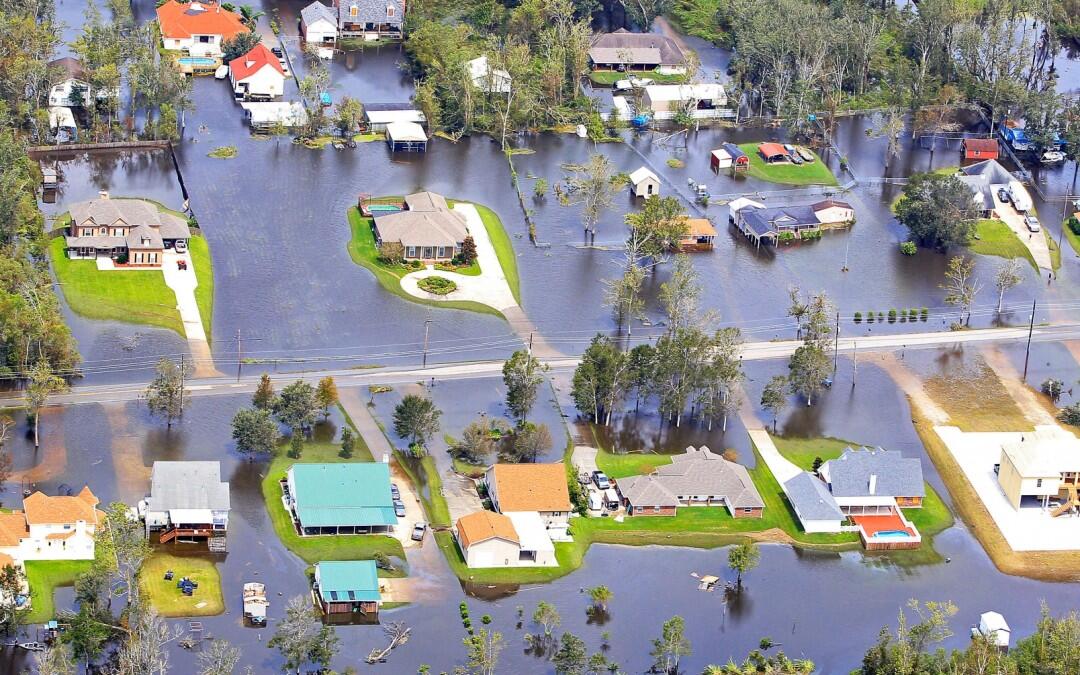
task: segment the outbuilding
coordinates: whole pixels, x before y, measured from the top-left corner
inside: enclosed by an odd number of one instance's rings
[[[745,153],[733,143],[725,143],[719,148],[712,151],[710,161],[710,167],[716,174],[722,169],[734,168],[736,171],[745,170],[749,167],[749,159]]]
[[[790,162],[790,156],[788,152],[781,144],[773,142],[765,142],[758,145],[758,151],[762,158],[768,163]]]
[[[999,156],[999,145],[997,140],[992,138],[981,139],[975,138],[966,138],[962,142],[963,159],[977,161],[990,159],[997,160]]]
[[[381,600],[376,564],[371,559],[362,561],[322,561],[315,564],[313,591],[323,613],[333,617],[347,616],[357,614],[367,617],[377,616]]]
[[[989,642],[1002,650],[1008,650],[1010,644],[1011,630],[1004,617],[998,612],[991,611],[985,612],[981,615],[977,629],[978,633],[985,637]]]
[[[428,138],[420,124],[413,122],[392,122],[386,126],[385,134],[388,145],[393,152],[426,152],[428,142]]]
[[[659,178],[650,170],[646,167],[641,167],[630,174],[629,178],[632,192],[637,197],[647,198],[659,194],[660,185]]]
[[[336,43],[338,34],[337,13],[335,9],[316,0],[301,10],[301,30],[306,44],[323,45],[332,45]]]

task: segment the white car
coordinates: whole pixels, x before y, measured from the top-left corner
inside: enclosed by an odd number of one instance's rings
[[[631,77],[629,78],[616,81],[614,88],[619,91],[624,91],[636,88],[646,87],[653,84],[653,80],[649,78],[641,78]]]
[[[228,75],[229,71],[229,67],[226,65],[220,65],[215,71],[214,75],[215,79],[221,80],[225,79]]]
[[[1041,161],[1044,163],[1056,163],[1065,161],[1066,158],[1065,153],[1059,150],[1048,150],[1042,154]]]
[[[182,239],[178,239],[175,244],[175,251],[178,253],[185,253],[188,248],[187,242]]]
[[[1041,225],[1037,217],[1028,214],[1025,218],[1025,223],[1028,230],[1033,233],[1040,232],[1041,230]]]

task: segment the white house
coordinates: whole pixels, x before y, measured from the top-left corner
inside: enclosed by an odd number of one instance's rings
[[[478,511],[462,517],[454,526],[453,533],[468,567],[477,568],[533,566],[557,566],[553,544],[543,521],[536,512],[513,513],[506,515],[488,511]]]
[[[999,612],[989,611],[980,615],[980,620],[976,630],[994,645],[1000,649],[1006,650],[1010,647],[1011,630],[1004,617]]]
[[[328,45],[335,44],[338,36],[337,13],[334,8],[327,6],[316,0],[301,10],[301,29],[305,42],[309,44]]]
[[[629,176],[631,190],[635,196],[646,198],[659,194],[660,184],[659,178],[650,170],[643,166],[632,172]]]
[[[680,111],[687,110],[695,117],[712,117],[719,116],[719,110],[728,104],[723,85],[715,83],[651,85],[645,87],[642,102],[642,109],[651,110],[658,119],[671,118]]]
[[[505,70],[493,68],[489,65],[488,56],[484,55],[465,63],[465,67],[474,86],[487,93],[496,93],[505,94],[510,92],[512,80],[510,74]]]
[[[20,566],[27,560],[93,560],[95,551],[94,537],[98,526],[103,522],[104,514],[96,508],[99,501],[88,487],[84,487],[76,496],[48,496],[41,492],[36,492],[24,499],[23,510],[0,514],[0,555],[11,559],[13,565]]]
[[[849,223],[855,221],[855,214],[853,206],[849,203],[839,200],[829,198],[816,203],[811,206],[818,221],[823,224]]]
[[[81,62],[77,59],[70,57],[65,57],[48,62],[48,68],[56,74],[48,96],[49,106],[74,107],[84,106],[88,104],[91,96],[91,88]]]
[[[224,9],[221,4],[212,0],[198,0],[182,3],[172,0],[168,0],[156,10],[163,46],[166,50],[182,52],[189,58],[204,58],[219,59],[223,56],[222,43],[250,30],[237,13]]]
[[[841,532],[846,517],[822,480],[808,472],[803,471],[784,483],[783,490],[799,521],[805,532],[810,533],[830,532],[834,533]]]
[[[229,62],[229,75],[235,98],[239,100],[268,100],[282,96],[284,92],[285,73],[278,58],[263,43],[259,43],[247,53]]]
[[[180,540],[207,540],[211,550],[224,550],[230,507],[229,484],[220,480],[220,461],[159,461],[154,463],[151,473],[151,493],[140,504],[140,515],[144,518],[147,537],[159,531],[158,543]]]

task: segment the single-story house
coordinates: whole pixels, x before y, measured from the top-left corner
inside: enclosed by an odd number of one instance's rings
[[[301,32],[306,43],[320,45],[335,45],[338,35],[338,14],[335,9],[317,0],[301,9]]]
[[[968,186],[972,193],[974,205],[981,217],[991,217],[996,206],[996,192],[1002,188],[1009,188],[1012,183],[1017,182],[1018,186],[1022,188],[1009,171],[996,160],[992,159],[987,159],[961,168],[955,177]],[[1030,202],[1030,196],[1026,201]]]
[[[484,510],[472,513],[460,518],[454,527],[453,532],[467,565],[472,568],[531,566],[556,566],[555,549],[543,521],[537,512],[515,512],[507,515]]]
[[[374,133],[385,131],[389,124],[395,122],[413,122],[421,125],[426,124],[426,119],[422,111],[417,110],[407,103],[403,104],[397,103],[386,103],[382,104],[372,103],[364,106],[364,119],[368,131]]]
[[[857,450],[848,447],[839,458],[824,462],[819,469],[819,473],[842,511],[849,515],[855,515],[885,513],[899,508],[921,508],[925,492],[921,463],[918,458],[906,458],[898,451],[891,451],[880,448],[872,449],[864,448]]]
[[[482,55],[465,63],[465,67],[474,86],[486,93],[493,93],[506,94],[510,92],[512,80],[510,74],[505,70],[493,68],[489,65],[488,56]]]
[[[660,184],[659,178],[649,169],[643,166],[629,174],[629,178],[631,190],[636,197],[640,197],[647,198],[659,194]]]
[[[307,123],[307,113],[304,107],[300,102],[292,101],[273,101],[269,102],[241,102],[240,106],[244,109],[249,124],[254,131],[269,131],[279,124],[287,128],[292,128],[302,126]]]
[[[21,568],[26,561],[43,560],[93,560],[95,553],[95,535],[98,527],[103,524],[105,514],[96,508],[100,500],[85,486],[78,494],[73,496],[48,496],[38,491],[25,498],[22,509],[0,513],[0,568],[5,563]]]
[[[1036,431],[1029,434],[1024,434],[1021,441],[1002,445],[998,473],[998,482],[1006,498],[1013,508],[1019,510],[1023,507],[1049,508],[1052,500],[1060,500],[1051,513],[1055,516],[1065,513],[1073,506],[1077,496],[1076,492],[1080,482],[1080,440],[1066,434],[1050,435]]]
[[[235,98],[239,100],[268,100],[282,96],[284,92],[285,72],[277,56],[260,42],[247,53],[229,62],[229,76]]]
[[[388,242],[396,242],[402,244],[405,259],[433,262],[450,260],[459,255],[468,232],[465,219],[460,213],[449,208],[443,196],[429,192],[421,192],[405,196],[402,210],[394,212],[376,212],[373,221],[373,232],[378,246]]]
[[[824,482],[815,475],[804,471],[784,483],[783,489],[804,531],[808,533],[829,532],[840,532],[846,517]]]
[[[357,614],[367,617],[377,617],[379,607],[382,603],[376,564],[372,559],[362,561],[321,561],[315,564],[313,591],[324,614],[335,618]]]
[[[653,112],[658,118],[671,116],[683,110],[696,111],[707,111],[724,107],[728,101],[722,85],[715,83],[692,84],[647,85],[642,98],[642,108]]]
[[[175,0],[168,0],[156,8],[163,48],[167,50],[182,52],[184,56],[196,58],[202,57],[218,60],[223,57],[222,43],[250,31],[238,13],[225,9],[217,0],[196,0],[182,3]]]
[[[389,533],[398,522],[395,512],[391,491],[389,465],[382,462],[359,463],[296,463],[290,467],[282,484],[284,505],[291,514],[298,532],[303,535],[374,533]]]
[[[544,464],[540,463],[514,464],[498,463],[489,468],[483,479],[493,506],[498,513],[507,514],[525,512],[537,512],[554,539],[565,539],[572,505],[570,500],[565,466],[561,464]]]
[[[758,202],[745,198],[739,198],[729,203],[729,223],[737,228],[749,239],[758,246],[763,240],[773,243],[785,238],[799,238],[805,232],[814,231],[833,226],[844,226],[852,224],[855,219],[854,209],[849,203],[829,198],[809,205],[791,205],[768,207]]]
[[[681,74],[686,72],[686,56],[676,41],[663,35],[651,33],[632,33],[622,28],[613,32],[595,36],[588,53],[592,69],[597,70],[641,71],[655,70],[663,74]]]
[[[962,142],[963,159],[968,160],[978,160],[978,161],[990,159],[997,160],[999,157],[999,149],[998,140],[991,138],[985,138],[981,139],[971,138],[965,138]]]
[[[710,161],[710,166],[716,174],[722,169],[732,168],[733,167],[737,170],[744,170],[749,168],[749,157],[736,145],[732,143],[725,143],[719,148],[712,151]]]
[[[679,241],[680,250],[686,252],[712,250],[717,233],[716,229],[707,218],[688,218],[686,222],[687,232]]]
[[[151,492],[138,506],[144,520],[147,539],[155,532],[160,532],[157,543],[182,540],[206,540],[211,551],[225,551],[230,507],[229,484],[220,479],[220,461],[156,461],[151,470]]]
[[[428,142],[428,138],[422,126],[414,122],[392,122],[386,125],[385,136],[388,145],[393,152],[426,152]]]
[[[790,156],[782,144],[771,142],[765,142],[758,145],[758,151],[762,158],[768,163],[790,162]]]
[[[729,461],[703,446],[699,448],[688,447],[684,454],[673,456],[671,464],[660,466],[652,474],[618,479],[615,484],[629,516],[675,516],[679,507],[722,506],[735,518],[761,518],[765,505],[744,466]]]
[[[73,204],[70,209],[71,220],[66,233],[65,244],[68,257],[75,259],[94,259],[101,257],[126,260],[126,264],[132,266],[161,267],[165,250],[174,248],[178,241],[187,241],[191,235],[186,221],[170,213],[164,212],[151,202],[137,199],[110,199],[108,192],[101,192],[99,198]]]
[[[852,223],[855,218],[854,210],[851,204],[844,201],[828,198],[810,205],[818,222],[823,225],[843,224]]]
[[[403,22],[406,9],[404,0],[335,0],[338,10],[338,33],[340,37],[359,37],[365,40],[388,39],[400,40],[403,36]]]

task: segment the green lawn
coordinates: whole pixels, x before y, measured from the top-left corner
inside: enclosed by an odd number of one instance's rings
[[[404,553],[399,541],[393,537],[382,535],[331,535],[302,537],[297,534],[282,503],[279,482],[285,475],[289,467],[297,461],[312,463],[335,463],[353,461],[370,461],[370,452],[363,443],[362,439],[356,434],[357,446],[352,459],[347,460],[339,457],[340,444],[324,442],[311,442],[305,443],[301,458],[295,461],[285,455],[286,447],[282,447],[271,462],[261,484],[264,499],[276,533],[286,547],[306,562],[313,563],[323,560],[363,560],[372,559],[377,551],[404,559]]]
[[[671,459],[669,455],[652,453],[613,453],[604,448],[599,448],[596,459],[598,469],[602,471],[611,478],[617,478],[650,473],[655,467],[670,463]]]
[[[1020,258],[1026,260],[1037,269],[1035,262],[1027,247],[1013,231],[1004,222],[994,219],[981,219],[976,222],[975,231],[979,239],[972,238],[969,243],[969,249],[975,254],[994,256],[1005,258]]]
[[[815,458],[820,457],[823,461],[838,458],[847,447],[859,448],[861,444],[829,437],[815,438],[801,438],[770,435],[782,455],[803,470],[811,470]]]
[[[1078,255],[1080,255],[1080,235],[1078,235],[1071,230],[1068,225],[1068,219],[1062,225],[1064,229],[1064,233],[1065,237],[1069,242],[1074,252]]]
[[[748,175],[757,179],[775,183],[794,185],[838,185],[837,179],[828,167],[814,151],[815,162],[798,165],[787,162],[772,164],[766,163],[761,157],[757,150],[759,143],[745,143],[738,146],[750,159]]]
[[[219,572],[214,562],[205,558],[190,555],[178,556],[158,552],[145,561],[139,575],[140,587],[156,611],[163,616],[172,617],[212,616],[221,614],[225,609]],[[178,580],[186,576],[199,584],[192,596],[185,596],[177,586]],[[172,570],[175,576],[172,581],[165,581],[166,570]]]
[[[30,589],[32,606],[25,622],[33,624],[42,623],[54,619],[56,615],[53,594],[56,587],[72,586],[79,575],[89,570],[94,561],[25,561],[25,567],[27,581]]]
[[[591,71],[588,76],[592,83],[605,86],[611,86],[620,80],[626,79],[631,76],[639,78],[647,78],[653,80],[655,84],[663,84],[680,83],[686,80],[687,75],[673,74],[663,74],[652,71],[635,71],[631,72],[609,71]]]
[[[208,341],[211,337],[211,331],[214,295],[214,279],[211,256],[206,239],[201,235],[191,237],[189,241],[189,251],[198,283],[194,293],[204,328]]]
[[[411,457],[395,447],[395,453],[401,467],[409,477],[420,498],[429,523],[433,527],[448,527],[452,525],[449,509],[442,495],[442,482],[433,458],[429,455],[419,458]]]

